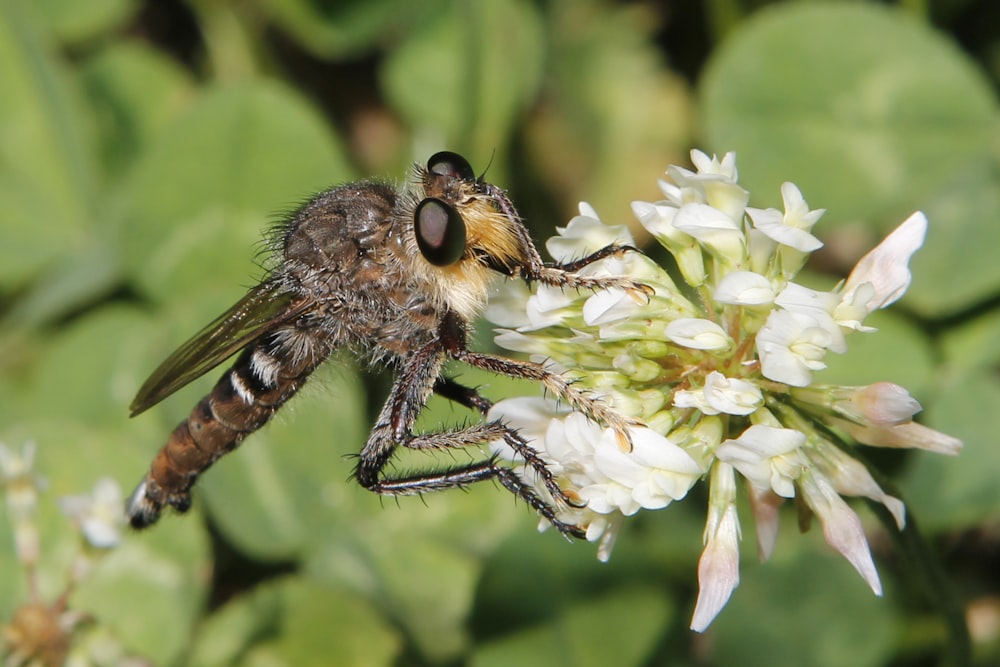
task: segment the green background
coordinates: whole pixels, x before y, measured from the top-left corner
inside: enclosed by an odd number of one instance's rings
[[[0,0],[0,440],[15,450],[30,439],[38,445],[37,471],[48,480],[41,502],[43,596],[58,596],[77,537],[55,507],[58,496],[87,492],[103,474],[130,490],[171,428],[213,383],[205,377],[137,419],[127,419],[127,405],[144,378],[176,346],[238,299],[261,274],[254,260],[263,231],[288,207],[329,185],[371,174],[403,181],[410,164],[444,148],[458,151],[505,189],[541,240],[573,215],[578,200],[590,201],[608,223],[633,223],[629,203],[659,198],[656,180],[670,163],[686,164],[688,148],[737,153],[741,180],[757,207],[780,205],[780,182],[795,181],[812,207],[829,209],[815,231],[827,243],[809,268],[823,285],[845,276],[858,256],[916,208],[932,220],[927,243],[914,259],[914,285],[902,303],[872,319],[880,334],[850,337],[851,350],[817,380],[853,384],[890,380],[907,386],[924,404],[923,422],[964,439],[966,450],[954,460],[923,453],[878,453],[876,463],[893,476],[971,620],[974,665],[999,662],[1000,384],[1000,197],[996,93],[1000,72],[1000,7],[991,0],[847,2],[516,0],[252,0],[236,1]],[[597,563],[593,546],[536,534],[533,514],[495,486],[384,502],[347,479],[388,381],[344,357],[333,361],[278,418],[205,476],[188,517],[169,517],[106,556],[70,600],[127,652],[163,665],[839,665],[904,667],[935,664],[948,651],[945,623],[899,552],[862,505],[886,594],[877,599],[815,531],[798,536],[790,507],[774,559],[758,565],[749,522],[744,528],[742,583],[706,635],[688,632],[704,516],[703,488],[675,507],[628,520],[610,563]],[[5,518],[0,518],[0,621],[9,618],[28,596]],[[428,428],[474,416],[436,400],[421,422]],[[462,372],[493,398],[534,389]]]

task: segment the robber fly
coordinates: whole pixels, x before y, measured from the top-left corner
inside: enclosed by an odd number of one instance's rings
[[[558,520],[555,510],[509,468],[493,458],[408,476],[386,475],[385,468],[398,446],[425,451],[468,447],[491,441],[505,441],[540,477],[556,503],[574,503],[571,493],[562,491],[538,454],[516,432],[499,421],[488,421],[456,430],[417,434],[411,428],[432,392],[486,414],[492,404],[476,391],[440,375],[447,358],[498,374],[541,382],[550,393],[615,431],[626,444],[631,421],[572,386],[562,376],[538,364],[470,351],[465,343],[469,324],[485,303],[490,277],[496,273],[569,289],[623,288],[636,295],[647,289],[625,278],[580,276],[576,271],[597,260],[633,250],[616,244],[569,264],[544,265],[515,209],[503,191],[475,175],[467,160],[452,152],[438,152],[422,167],[416,165],[414,182],[402,189],[377,181],[361,181],[332,188],[311,199],[274,230],[269,244],[274,266],[262,282],[164,361],[141,387],[130,408],[135,417],[239,351],[234,364],[174,430],[127,503],[130,524],[139,529],[155,522],[168,504],[182,513],[191,505],[191,489],[199,475],[251,433],[262,427],[336,348],[350,347],[377,364],[392,365],[396,380],[359,456],[354,476],[363,487],[383,495],[409,495],[464,486],[484,479],[496,479],[567,535],[582,536],[579,527]]]

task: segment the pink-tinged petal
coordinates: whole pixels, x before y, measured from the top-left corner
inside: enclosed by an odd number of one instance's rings
[[[928,222],[923,212],[916,212],[900,225],[875,248],[863,257],[859,261],[845,283],[842,293],[849,295],[862,284],[869,283],[874,287],[874,293],[866,305],[869,312],[886,307],[900,298],[905,292],[911,281],[911,274],[908,265],[910,258],[924,243]]]
[[[909,394],[908,390],[901,386],[890,382],[880,382],[862,388],[855,394],[853,402],[864,417],[871,423],[878,426],[891,426],[911,421],[913,416],[922,410],[920,403]]]
[[[725,605],[739,582],[739,550],[740,528],[735,502],[735,474],[732,467],[724,463],[719,463],[712,468],[709,507],[709,512],[704,534],[705,547],[700,558],[698,567],[699,593],[690,628],[698,633],[704,631]]]
[[[739,582],[739,558],[735,506],[728,510],[716,536],[706,546],[699,561],[698,575],[699,581],[699,593],[690,628],[697,632],[704,632],[728,601]]]
[[[819,474],[813,472],[800,477],[799,484],[803,498],[822,523],[824,536],[827,543],[843,555],[863,578],[876,595],[882,596],[882,588],[859,517],[838,494],[835,488]]]
[[[961,440],[914,422],[909,422],[889,427],[865,426],[843,420],[833,420],[837,425],[841,426],[856,440],[866,445],[893,448],[908,448],[921,449],[945,455],[957,455],[962,450],[963,444]]]
[[[758,551],[758,556],[761,561],[767,561],[771,556],[775,548],[779,529],[779,509],[784,500],[770,489],[758,487],[750,483],[749,488],[750,506],[754,516]]]
[[[865,497],[882,504],[892,514],[899,529],[903,529],[905,525],[905,507],[902,501],[885,493],[862,463],[839,448],[827,442],[820,442],[810,453],[815,465],[829,480],[841,496]]]

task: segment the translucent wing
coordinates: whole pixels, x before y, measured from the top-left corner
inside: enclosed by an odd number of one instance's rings
[[[271,282],[264,282],[250,290],[242,299],[208,325],[174,352],[152,373],[139,390],[130,407],[131,417],[139,414],[217,366],[236,352],[268,332],[277,325],[295,318],[313,306],[313,301],[292,295]]]

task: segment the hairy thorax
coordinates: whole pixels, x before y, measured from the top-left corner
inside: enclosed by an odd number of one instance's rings
[[[394,188],[389,185],[367,183],[344,186],[329,191],[301,209],[286,225],[283,241],[283,278],[295,291],[317,300],[321,305],[304,324],[315,333],[321,333],[330,346],[349,345],[377,358],[403,356],[432,340],[448,307],[434,283],[434,276],[425,271],[414,271],[405,257],[405,225],[410,213]],[[305,330],[303,337],[311,337]]]

